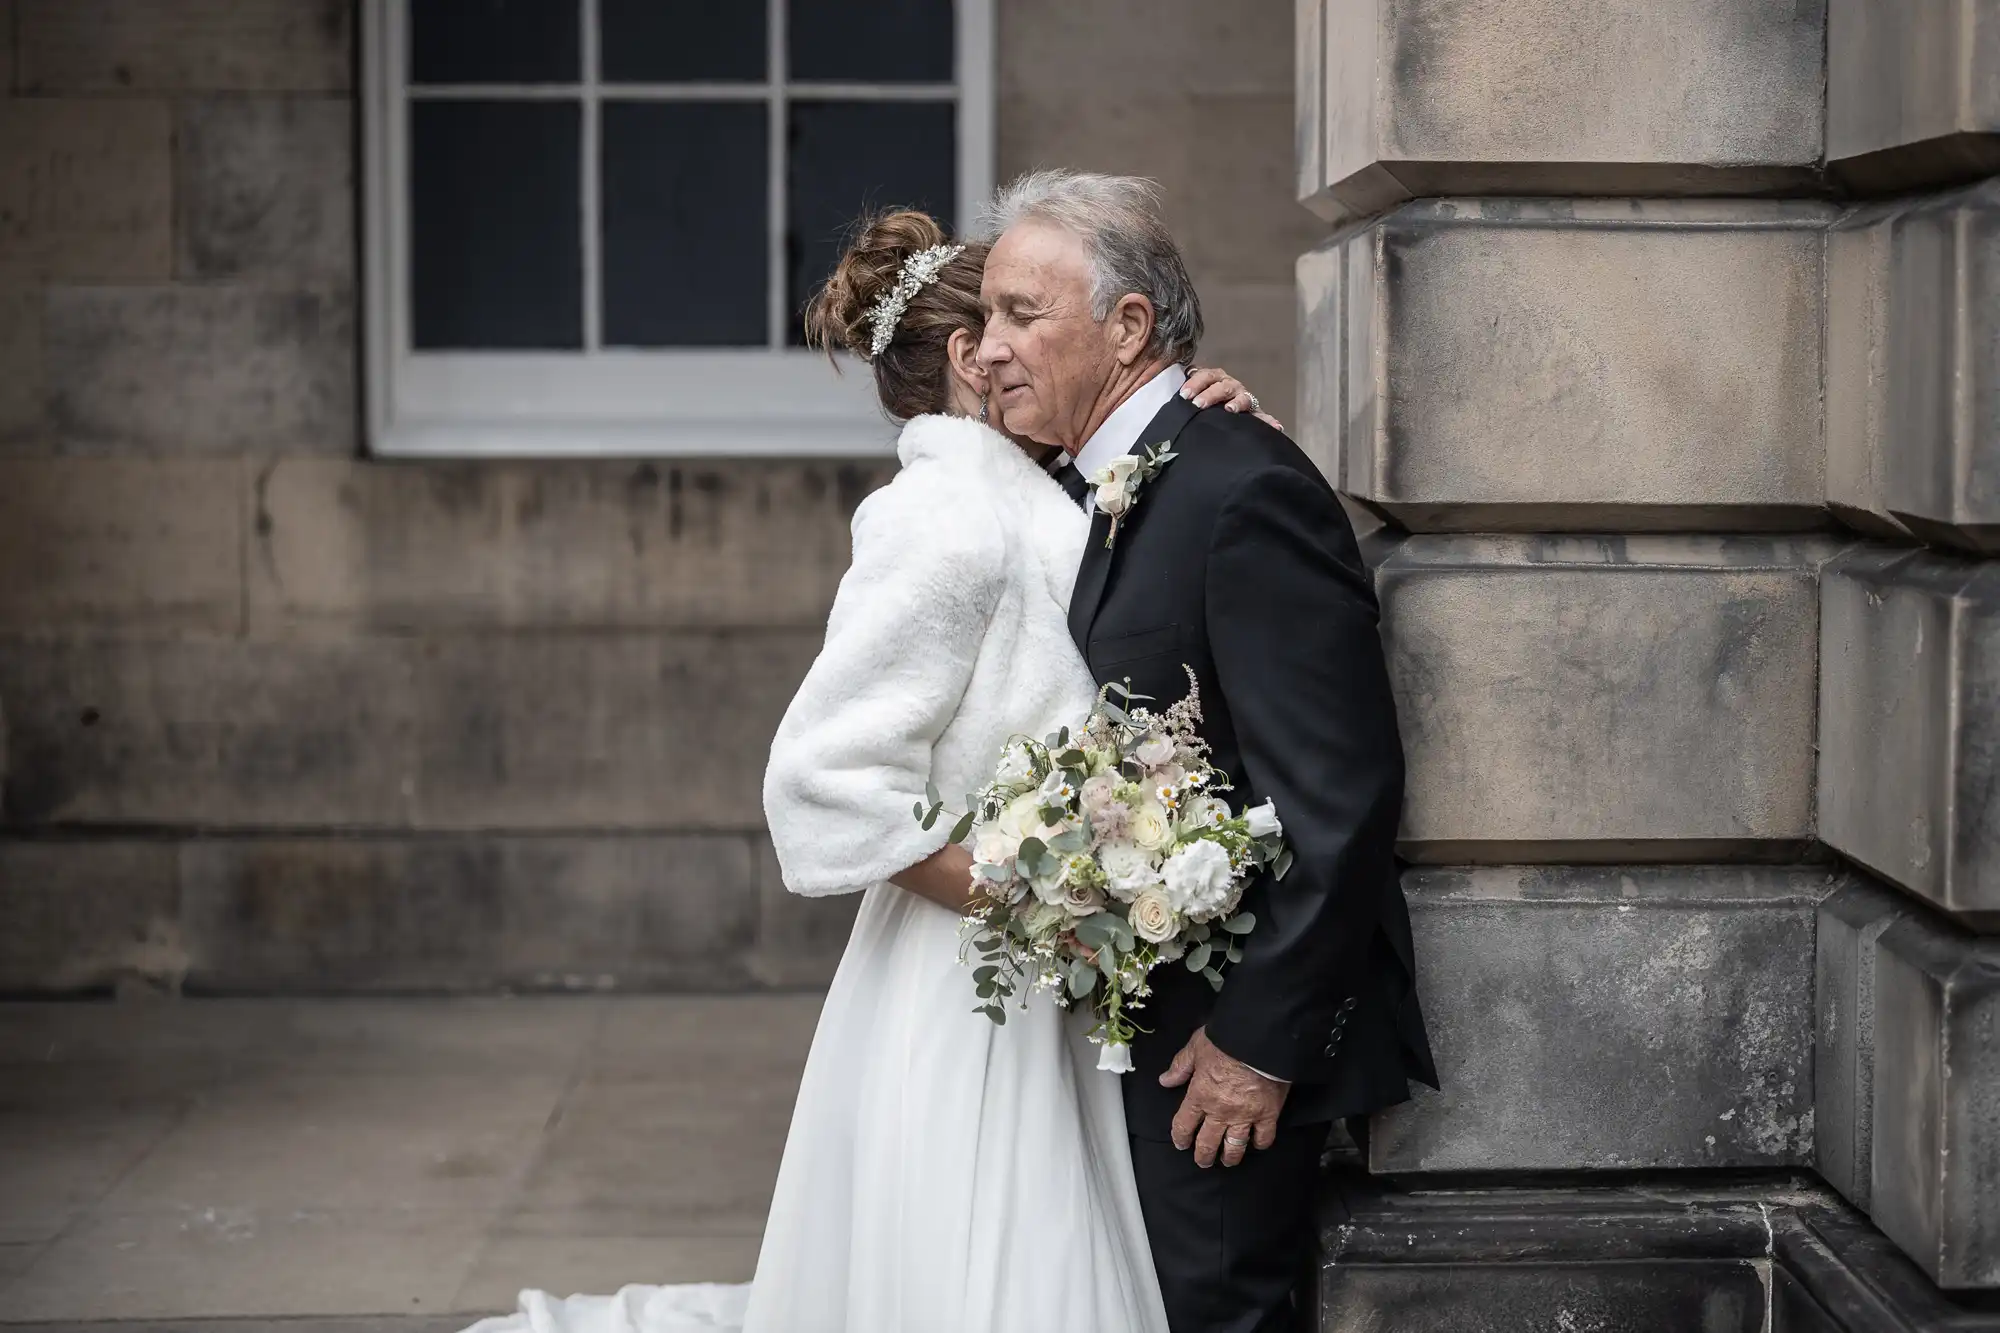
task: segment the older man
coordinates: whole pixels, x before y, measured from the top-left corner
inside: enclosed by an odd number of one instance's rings
[[[1203,328],[1199,301],[1146,180],[1043,171],[1023,177],[998,195],[986,221],[996,236],[981,290],[988,317],[980,352],[1010,429],[1062,447],[1074,462],[1064,485],[1096,514],[1068,615],[1071,632],[1099,683],[1119,681],[1165,705],[1187,693],[1187,667],[1198,680],[1216,764],[1233,776],[1239,804],[1274,800],[1296,862],[1281,883],[1266,877],[1245,898],[1258,921],[1220,992],[1180,967],[1161,968],[1125,1088],[1139,1192],[1174,1333],[1289,1333],[1302,1325],[1291,1294],[1312,1260],[1317,1165],[1331,1122],[1405,1101],[1408,1080],[1437,1081],[1415,990],[1411,932],[1394,859],[1404,769],[1370,581],[1348,521],[1323,477],[1289,439],[1252,416],[1195,407],[1179,394]],[[1107,514],[1085,487],[1120,458],[1170,452],[1172,459],[1107,492]]]

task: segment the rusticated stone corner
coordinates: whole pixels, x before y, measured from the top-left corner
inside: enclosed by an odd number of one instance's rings
[[[1886,547],[1851,549],[1827,568],[1822,581],[1819,797],[1820,836],[1829,845],[1977,930],[2000,931],[2000,679],[2000,565]]]
[[[1417,536],[1392,545],[1377,567],[1383,630],[1409,768],[1400,847],[1409,860],[1444,864],[1782,859],[1799,854],[1811,838],[1818,567],[1837,548],[1819,538]]]
[[[1828,244],[1827,413],[1827,499],[1838,515],[1865,532],[1902,536],[1987,554],[2000,553],[2000,180],[1967,189],[1855,210],[1831,231]]]
[[[1826,525],[1821,394],[1823,246],[1834,211],[1812,203],[1451,199],[1413,204],[1307,254],[1299,263],[1301,440],[1339,489],[1412,532],[1798,530]]]
[[[1370,1168],[1378,1173],[1784,1166],[1808,1163],[1812,1156],[1813,911],[1837,880],[1828,870],[1704,866],[1417,869],[1406,874],[1422,993],[1443,1089],[1376,1117],[1370,1137]]]
[[[1972,179],[2000,171],[2000,7],[1987,0],[1830,0],[1828,16],[1827,148],[1828,167],[1847,187],[1868,192],[1908,189]]]
[[[1454,0],[1301,0],[1299,84],[1299,144],[1301,199],[1332,222],[1367,216],[1413,198],[1448,194],[1713,195],[1811,189],[1817,180],[1822,141],[1824,0],[1624,0],[1580,6],[1557,0],[1470,6]]]
[[[1971,937],[1924,914],[1912,914],[1890,925],[1877,941],[1875,963],[1873,1117],[1870,1210],[1875,1221],[1935,1283],[1947,1289],[2000,1289],[2000,945]]]

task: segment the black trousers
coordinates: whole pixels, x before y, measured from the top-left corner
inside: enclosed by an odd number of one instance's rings
[[[1252,1150],[1240,1166],[1198,1168],[1190,1151],[1180,1151],[1169,1142],[1134,1137],[1131,1142],[1138,1192],[1172,1333],[1305,1333],[1312,1325],[1312,1311],[1296,1308],[1293,1296],[1313,1270],[1317,1252],[1316,1206],[1320,1191],[1320,1159],[1330,1127],[1322,1124],[1284,1127],[1270,1150]]]

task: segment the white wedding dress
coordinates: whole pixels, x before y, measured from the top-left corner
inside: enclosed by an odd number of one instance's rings
[[[1069,637],[1065,614],[1088,523],[1057,485],[1005,438],[967,419],[930,416],[910,421],[899,442],[900,474],[860,506],[853,523],[854,559],[830,615],[826,644],[778,730],[766,779],[765,808],[787,887],[806,896],[863,891],[858,920],[828,994],[804,1075],[752,1285],[629,1287],[610,1297],[523,1293],[518,1314],[476,1324],[473,1333],[679,1333],[720,1328],[751,1333],[1167,1333],[1134,1183],[1117,1074],[1097,1071],[1085,1015],[1062,1012],[1041,995],[999,1027],[974,1012],[970,972],[960,964],[957,915],[883,881],[944,845],[950,817],[926,833],[911,816],[931,780],[953,808],[986,780],[1008,736],[1079,723],[1093,702],[1095,686]]]

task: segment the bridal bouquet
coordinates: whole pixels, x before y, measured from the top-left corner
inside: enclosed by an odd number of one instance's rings
[[[1107,685],[1080,734],[1064,729],[1039,742],[1019,735],[1007,743],[990,784],[968,799],[952,841],[970,840],[975,860],[973,901],[964,920],[965,960],[978,959],[972,975],[981,1013],[1004,1024],[1008,999],[1019,992],[1049,991],[1060,1005],[1090,1001],[1099,1020],[1090,1037],[1101,1046],[1099,1068],[1127,1072],[1136,1027],[1131,1012],[1143,1007],[1154,967],[1178,962],[1220,989],[1225,965],[1241,961],[1239,940],[1256,926],[1254,915],[1237,910],[1247,883],[1267,865],[1281,879],[1292,862],[1271,802],[1234,816],[1221,794],[1231,789],[1197,731],[1202,716],[1192,670],[1188,697],[1156,715],[1120,686]],[[934,788],[913,813],[929,829],[943,810]]]

